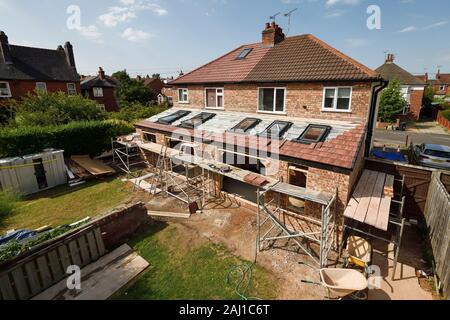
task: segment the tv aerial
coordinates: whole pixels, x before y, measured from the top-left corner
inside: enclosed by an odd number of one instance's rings
[[[283,16],[288,18],[288,25],[287,36],[290,32],[291,24],[291,18],[293,13],[299,9],[297,8],[296,8],[292,10],[287,13],[283,14],[285,15]]]
[[[269,19],[273,21],[274,23],[276,21],[276,17],[282,13],[280,12],[279,12],[274,15],[269,17]]]

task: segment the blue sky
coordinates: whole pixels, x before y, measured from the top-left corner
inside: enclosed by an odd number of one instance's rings
[[[95,0],[0,0],[0,29],[7,33],[11,43],[48,48],[54,48],[68,40],[73,43],[79,72],[85,74],[94,73],[100,65],[109,73],[126,68],[132,75],[160,73],[164,76],[176,74],[178,70],[188,71],[213,59],[242,44],[260,41],[262,29],[270,16],[278,12],[284,13],[298,7],[292,17],[289,35],[311,33],[371,68],[375,68],[383,63],[386,50],[397,55],[396,62],[413,73],[435,73],[439,65],[444,72],[450,72],[450,1],[446,0]],[[369,16],[366,11],[370,5],[378,5],[381,10],[381,30],[368,30],[366,22]],[[71,5],[77,5],[81,11],[81,24],[75,28],[67,28],[67,8]],[[280,15],[276,21],[287,31],[288,19]]]

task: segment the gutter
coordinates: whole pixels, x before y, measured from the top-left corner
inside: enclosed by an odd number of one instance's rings
[[[389,82],[383,79],[380,79],[380,83],[374,86],[372,90],[372,94],[370,110],[368,124],[368,132],[366,138],[365,147],[365,157],[369,157],[370,155],[372,140],[374,133],[377,117],[377,108],[379,93],[383,90],[388,86]]]

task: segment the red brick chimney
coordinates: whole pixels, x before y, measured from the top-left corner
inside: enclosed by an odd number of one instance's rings
[[[8,38],[6,34],[2,31],[0,31],[0,62],[3,62],[7,64],[12,64],[12,58],[10,50]]]
[[[99,70],[98,75],[101,80],[105,80],[105,73],[103,69],[101,68],[103,67],[99,67]]]
[[[387,54],[386,62],[387,64],[391,64],[393,63],[395,59],[395,55],[393,54]]]
[[[441,79],[441,72],[439,68],[436,75],[436,79],[439,80]]]
[[[262,41],[263,45],[272,46],[273,46],[281,42],[285,39],[285,35],[283,32],[282,28],[278,26],[274,21],[272,24],[268,23],[266,23],[265,29],[262,33]]]

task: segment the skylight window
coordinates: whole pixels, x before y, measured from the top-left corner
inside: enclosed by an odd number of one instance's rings
[[[322,142],[326,139],[332,128],[329,126],[320,125],[316,125],[312,124],[307,127],[307,128],[297,140],[297,142],[303,143],[306,144],[310,144]]]
[[[246,118],[237,125],[228,131],[231,131],[229,132],[241,133],[245,133],[254,128],[262,121],[260,119],[252,118]]]
[[[243,49],[240,54],[239,54],[237,58],[238,60],[245,59],[250,53],[253,49],[251,48],[245,48],[247,49]]]
[[[164,124],[169,125],[182,118],[190,114],[191,113],[190,111],[186,111],[180,110],[168,116],[163,117],[159,119],[158,120],[157,122],[161,124]]]
[[[199,126],[205,123],[216,116],[216,114],[203,112],[199,114],[188,120],[182,122],[180,126],[178,127],[189,129],[194,129]]]
[[[275,121],[262,133],[260,134],[263,136],[267,136],[268,138],[272,137],[273,138],[282,138],[287,131],[291,128],[292,124],[291,122],[279,121]]]

